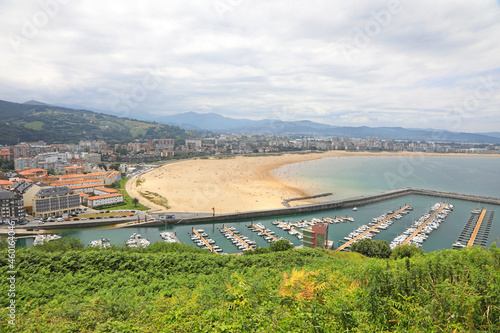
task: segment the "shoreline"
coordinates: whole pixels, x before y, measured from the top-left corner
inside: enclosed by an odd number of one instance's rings
[[[317,194],[308,189],[284,180],[277,175],[275,171],[285,165],[311,161],[329,157],[382,156],[467,157],[500,157],[496,154],[462,154],[440,153],[392,152],[362,152],[329,151],[318,153],[287,153],[278,155],[238,156],[232,156],[228,158],[201,158],[170,163],[164,165],[138,177],[144,182],[138,186],[134,178],[127,183],[127,190],[132,197],[136,197],[155,211],[171,212],[212,213],[214,208],[216,214],[239,213],[249,211],[285,208],[281,201],[294,197],[304,197]],[[167,210],[138,195],[139,191],[149,191],[160,195],[168,200],[171,209]],[[316,200],[293,201],[291,207],[320,202]]]

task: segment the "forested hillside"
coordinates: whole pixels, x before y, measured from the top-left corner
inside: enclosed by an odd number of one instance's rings
[[[39,105],[23,104],[0,101],[0,144],[13,145],[23,141],[35,141],[42,140],[48,143],[76,143],[80,140],[103,140],[109,143],[120,143],[129,142],[135,139],[168,138],[183,139],[189,136],[187,132],[175,126],[163,125],[107,115],[85,110],[78,110],[46,105]]]
[[[146,250],[132,250],[116,247],[105,250],[86,249],[77,241],[64,239],[47,246],[18,249],[16,255],[16,327],[7,324],[7,292],[2,292],[0,296],[2,311],[1,332],[348,332],[442,332],[498,331],[500,326],[500,250],[476,248],[461,251],[449,250],[400,259],[369,259],[357,253],[328,252],[319,250],[294,250],[239,256],[224,256],[205,253],[188,245],[156,243]],[[1,259],[2,276],[7,276],[8,266],[4,242]],[[7,291],[7,279],[0,281],[3,291]]]

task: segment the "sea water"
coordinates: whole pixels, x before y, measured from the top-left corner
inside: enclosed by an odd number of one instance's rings
[[[350,157],[330,157],[317,160],[286,165],[276,170],[276,174],[286,181],[298,187],[308,189],[314,194],[329,192],[333,192],[333,197],[327,197],[323,200],[342,199],[361,195],[376,194],[384,191],[406,187],[413,187],[495,197],[500,197],[500,157],[472,157],[438,156],[354,156]]]

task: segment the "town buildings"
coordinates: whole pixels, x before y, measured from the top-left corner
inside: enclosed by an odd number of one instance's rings
[[[8,221],[10,219],[15,219],[20,220],[24,219],[25,214],[24,207],[23,198],[19,195],[17,193],[0,189],[0,220],[4,221]]]

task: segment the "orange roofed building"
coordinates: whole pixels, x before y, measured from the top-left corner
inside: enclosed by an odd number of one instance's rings
[[[79,174],[83,174],[84,168],[81,166],[71,166],[69,167],[65,167],[64,170],[64,174],[67,175]]]
[[[71,174],[50,176],[44,181],[51,183],[59,181],[69,181],[73,182],[87,180],[103,179],[103,184],[108,186],[115,182],[120,180],[120,171],[110,170],[110,171],[96,172],[89,173],[85,174]],[[75,184],[67,185],[70,186],[77,186],[76,182]],[[80,185],[84,185],[83,183]]]

